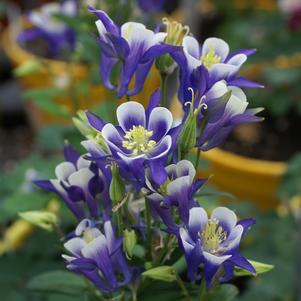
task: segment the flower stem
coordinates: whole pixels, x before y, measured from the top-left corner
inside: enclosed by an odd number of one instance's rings
[[[185,286],[185,285],[182,280],[179,276],[178,274],[176,277],[176,279],[178,284],[181,290],[183,295],[185,296],[185,300],[187,301],[191,301],[191,298],[187,289]]]
[[[196,172],[199,165],[200,158],[201,150],[202,149],[198,148],[196,158],[195,164],[195,168]]]
[[[119,237],[122,236],[123,228],[122,211],[122,207],[118,209],[116,213],[117,213],[117,221],[118,235]]]
[[[168,75],[164,73],[160,73],[161,79],[161,105],[162,107],[166,107],[166,108],[168,107],[167,96],[167,83]]]
[[[202,279],[200,286],[200,293],[199,291],[198,301],[206,301],[206,284],[204,279]]]
[[[152,237],[151,220],[151,214],[148,200],[146,198],[145,201],[145,217],[147,229],[147,256],[150,261],[152,261]]]

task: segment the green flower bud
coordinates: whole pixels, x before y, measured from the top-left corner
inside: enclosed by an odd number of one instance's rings
[[[42,64],[39,60],[35,59],[30,59],[32,60],[27,61],[16,68],[13,70],[15,76],[20,77],[25,76],[31,74],[35,74],[33,73],[39,72],[43,69],[43,65]]]
[[[133,250],[136,245],[137,241],[137,237],[135,231],[133,230],[129,230],[125,229],[123,233],[124,239],[124,250],[126,253],[128,259],[131,259],[133,255]]]
[[[180,148],[182,153],[186,153],[190,152],[193,147],[194,147],[196,143],[197,133],[197,120],[196,122],[197,116],[193,113],[195,112],[190,112],[186,120],[181,133],[180,136]]]
[[[53,231],[53,230],[55,226],[58,222],[57,217],[56,215],[50,212],[44,211],[28,211],[20,213],[19,212],[19,216],[25,220],[33,225],[37,226],[44,229],[48,231]]]
[[[112,179],[110,185],[109,191],[110,197],[114,205],[116,205],[122,201],[124,199],[125,195],[125,185],[123,180],[121,176],[120,177],[119,169],[117,165],[118,164],[113,163],[111,168],[112,174]]]
[[[96,143],[106,152],[108,151],[108,148],[106,143],[101,133],[92,127],[90,125],[87,117],[85,111],[81,110],[77,110],[77,116],[72,118],[73,122],[75,126],[83,136],[84,136],[88,139],[92,140]]]
[[[274,268],[274,266],[272,265],[267,264],[250,260],[247,261],[253,266],[256,271],[256,275],[268,272]],[[234,275],[237,276],[246,276],[255,275],[250,272],[241,268],[237,267],[235,267],[234,271]]]
[[[152,268],[144,272],[142,275],[156,280],[159,280],[167,282],[171,282],[176,281],[177,277],[176,273],[173,267],[171,266],[160,266],[158,267]]]

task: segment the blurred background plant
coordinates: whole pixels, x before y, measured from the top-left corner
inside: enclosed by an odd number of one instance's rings
[[[260,261],[273,263],[276,267],[272,272],[252,281],[247,277],[240,279],[238,285],[242,290],[236,301],[262,300],[274,301],[299,300],[301,294],[297,285],[300,280],[300,221],[301,159],[296,154],[301,148],[300,132],[301,94],[299,82],[301,77],[301,6],[297,1],[281,0],[250,1],[244,0],[165,1],[164,6],[149,7],[142,1],[80,1],[76,19],[57,13],[55,19],[75,32],[76,42],[72,52],[64,51],[53,57],[44,41],[39,38],[34,42],[17,43],[19,34],[32,25],[23,15],[30,9],[39,7],[46,1],[6,1],[0,3],[1,31],[3,35],[1,46],[5,51],[6,55],[1,50],[0,63],[0,103],[1,109],[0,126],[0,229],[1,233],[0,246],[0,287],[3,300],[85,300],[77,296],[86,286],[71,274],[55,274],[44,279],[44,286],[37,286],[34,276],[49,270],[63,270],[63,263],[58,256],[60,247],[56,242],[57,233],[45,233],[40,229],[35,229],[28,223],[18,217],[18,212],[44,209],[55,214],[62,222],[63,230],[70,231],[74,219],[53,195],[36,190],[31,181],[37,178],[51,178],[53,169],[62,157],[58,150],[66,138],[79,148],[80,137],[68,122],[78,109],[90,109],[110,121],[117,104],[112,93],[108,93],[100,84],[99,70],[99,54],[93,17],[85,8],[88,3],[106,11],[120,24],[131,18],[154,26],[165,14],[171,14],[173,18],[187,22],[197,35],[200,41],[209,36],[217,36],[227,40],[234,50],[244,47],[260,49],[243,71],[267,88],[259,91],[249,90],[249,100],[253,106],[265,107],[265,123],[240,127],[222,149],[248,157],[264,160],[286,162],[290,159],[288,167],[282,168],[277,182],[271,192],[277,200],[267,211],[259,211],[259,206],[249,198],[245,203],[217,191],[224,186],[213,182],[217,187],[209,191],[205,201],[209,209],[226,200],[230,200],[239,215],[243,216],[252,212],[259,218],[246,243],[253,246],[245,251],[247,257]],[[146,94],[137,95],[137,99],[146,99],[160,83],[158,75],[154,69],[150,76]],[[65,279],[68,289],[60,289],[58,283]],[[235,192],[245,184],[237,183]],[[280,176],[287,170],[279,187]],[[265,199],[260,196],[260,202],[265,203]],[[160,288],[158,288],[158,301],[160,297]],[[203,166],[209,166],[204,159]],[[247,185],[252,186],[250,179]]]

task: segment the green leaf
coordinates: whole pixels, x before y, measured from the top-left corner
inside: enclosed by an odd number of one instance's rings
[[[173,267],[169,266],[160,266],[148,270],[143,273],[142,275],[156,280],[159,280],[167,282],[172,282],[176,280],[176,273]]]
[[[39,210],[45,208],[47,203],[49,199],[49,195],[44,194],[35,192],[31,193],[28,193],[16,192],[3,200],[2,204],[2,208],[5,212],[11,216],[17,215],[19,212],[33,210]]]
[[[234,285],[230,284],[223,284],[209,291],[206,296],[206,301],[230,301],[234,299],[238,294],[238,290]]]
[[[53,271],[44,273],[34,277],[29,282],[27,286],[28,289],[33,291],[42,292],[62,294],[71,295],[77,295],[85,293],[88,289],[87,285],[83,278],[77,275],[70,272],[57,270],[58,271]]]
[[[273,265],[265,264],[263,263],[250,260],[247,261],[254,267],[256,271],[256,275],[261,274],[268,272],[274,268],[274,266]],[[254,274],[246,270],[242,269],[236,266],[234,272],[235,276],[248,276],[253,275],[254,277]]]

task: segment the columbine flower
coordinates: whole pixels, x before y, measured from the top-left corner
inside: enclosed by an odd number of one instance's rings
[[[162,25],[165,27],[164,30],[166,32],[166,36],[164,40],[164,43],[168,44],[168,45],[179,46],[183,47],[183,42],[184,38],[188,35],[189,31],[189,27],[188,26],[184,26],[180,23],[176,21],[172,21],[167,18],[163,18],[162,21]],[[161,73],[166,74],[170,74],[173,72],[177,65],[176,63],[173,59],[169,54],[165,54],[157,59],[156,64],[157,68],[159,69]]]
[[[201,277],[198,273],[201,266],[203,266],[203,272],[208,288],[211,284],[214,277],[223,278],[228,280],[232,275],[234,266],[238,266],[255,274],[255,270],[247,260],[239,254],[239,245],[243,235],[247,230],[255,221],[251,219],[243,220],[238,222],[235,213],[229,209],[224,207],[219,207],[213,210],[209,219],[206,212],[203,208],[192,208],[190,211],[189,220],[187,228],[181,228],[179,232],[179,242],[184,250],[188,266],[188,276],[192,281]]]
[[[116,290],[121,286],[127,285],[132,279],[132,271],[127,264],[125,257],[122,251],[122,239],[117,239],[110,221],[105,221],[103,228],[103,234],[89,219],[85,219],[80,222],[75,231],[75,236],[67,241],[64,245],[65,249],[72,255],[63,255],[63,257],[66,261],[68,269],[74,272],[82,274],[90,280],[98,289],[104,293],[112,292]]]
[[[59,164],[55,169],[56,179],[35,181],[36,184],[43,189],[56,193],[63,199],[68,207],[79,220],[84,218],[87,214],[85,212],[85,203],[90,211],[90,216],[94,218],[98,218],[100,213],[99,203],[101,203],[99,197],[103,203],[103,208],[107,214],[110,214],[111,208],[111,204],[108,192],[110,179],[104,176],[104,173],[94,164],[80,156],[69,144],[65,148],[65,157],[66,161]]]
[[[183,39],[183,52],[178,51],[172,54],[179,65],[181,70],[180,79],[179,98],[183,101],[187,98],[188,88],[192,87],[195,91],[200,89],[199,85],[206,85],[208,89],[216,82],[222,80],[226,80],[229,84],[244,87],[263,87],[260,85],[249,81],[241,77],[237,77],[237,73],[249,55],[253,54],[256,51],[252,49],[242,49],[229,55],[229,46],[224,40],[216,38],[207,38],[201,47],[197,40],[191,36],[185,36]]]
[[[118,162],[120,167],[131,172],[137,179],[144,178],[144,164],[154,161],[164,160],[172,150],[177,134],[177,128],[172,128],[173,118],[172,114],[168,109],[161,107],[157,107],[160,100],[160,96],[158,92],[152,96],[149,107],[146,111],[140,103],[132,101],[127,102],[119,106],[116,113],[119,126],[115,126],[110,123],[105,124],[104,126],[100,125],[98,120],[94,118],[88,117],[92,127],[101,130],[101,134],[109,148],[114,159]]]
[[[34,26],[34,27],[24,32],[18,37],[21,42],[29,41],[40,37],[46,40],[49,46],[49,49],[52,55],[54,56],[58,55],[60,51],[64,48],[68,48],[73,50],[75,43],[75,32],[55,16],[59,14],[64,15],[70,17],[75,17],[77,13],[77,5],[75,0],[65,0],[62,4],[56,3],[51,3],[43,5],[40,9],[30,12],[27,16],[29,20]]]
[[[201,101],[206,105],[206,109],[200,111],[199,118],[200,130],[196,145],[204,151],[214,148],[224,142],[224,141],[237,125],[244,123],[257,122],[262,121],[262,118],[255,116],[255,114],[261,111],[261,108],[251,109],[247,109],[248,104],[246,96],[240,88],[233,86],[228,86],[225,81],[219,81],[213,85],[211,89],[204,96]],[[200,106],[200,102],[195,105]]]
[[[115,85],[111,83],[111,75],[113,67],[120,62],[121,64],[120,71],[119,86],[117,87],[118,97],[120,98],[124,95],[136,95],[142,88],[147,75],[152,65],[155,58],[165,53],[175,50],[173,46],[162,43],[166,37],[166,33],[156,33],[146,28],[143,24],[134,22],[127,22],[120,27],[115,24],[104,11],[98,10],[90,9],[99,19],[96,23],[100,36],[99,41],[101,49],[101,75],[104,85],[109,89],[115,89]],[[132,90],[128,87],[130,83],[135,76],[135,84]]]
[[[148,12],[153,12],[160,11],[163,7],[165,3],[165,0],[138,0],[138,4],[143,11]]]
[[[189,160],[183,160],[175,164],[171,164],[166,167],[151,166],[151,168],[146,171],[146,185],[147,189],[144,191],[149,199],[154,210],[162,219],[169,229],[174,231],[177,228],[171,216],[170,210],[172,206],[178,208],[177,212],[181,218],[187,224],[189,215],[189,210],[193,207],[197,205],[193,198],[194,195],[205,181],[206,180],[194,180],[196,173],[194,166]]]

